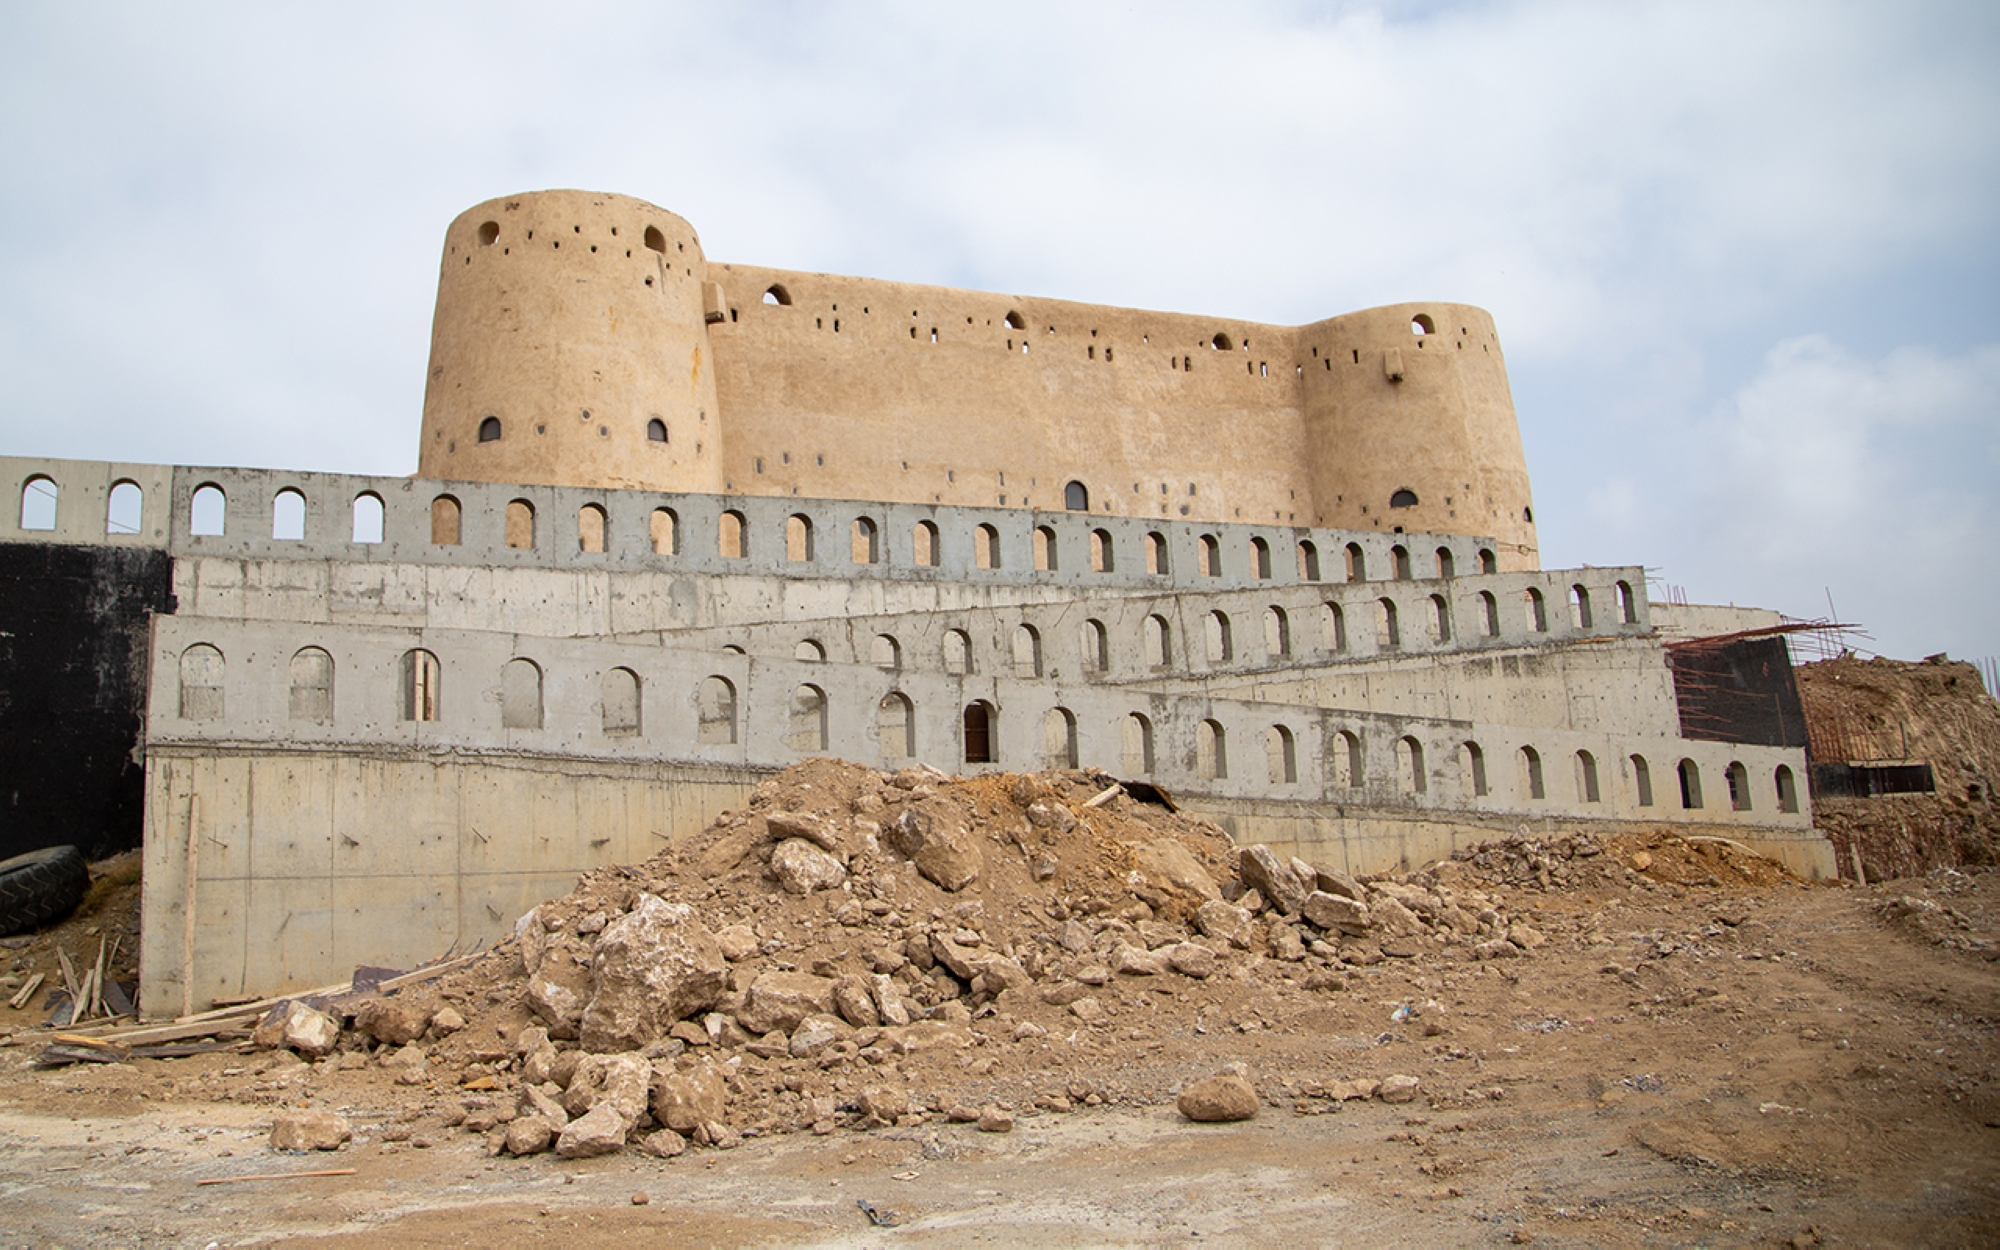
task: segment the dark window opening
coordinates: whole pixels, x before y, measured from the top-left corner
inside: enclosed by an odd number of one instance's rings
[[[502,424],[496,416],[488,416],[481,421],[478,430],[478,441],[482,443],[500,440],[502,435]]]
[[[1070,481],[1065,488],[1065,509],[1075,511],[1088,511],[1090,506],[1087,487],[1079,481]]]
[[[669,442],[667,427],[663,420],[654,418],[648,421],[647,430],[647,437],[649,441],[664,443]]]
[[[646,248],[662,254],[666,251],[664,235],[657,227],[649,226],[644,231],[643,241]]]
[[[1419,504],[1419,498],[1415,492],[1406,488],[1395,491],[1392,495],[1390,501],[1390,508],[1403,508],[1414,507]]]

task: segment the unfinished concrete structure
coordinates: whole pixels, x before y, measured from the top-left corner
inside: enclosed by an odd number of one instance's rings
[[[24,507],[0,520],[0,544],[150,549],[164,554],[171,595],[144,616],[145,1008],[154,1014],[333,979],[358,963],[403,964],[505,933],[524,910],[592,867],[640,859],[742,799],[759,778],[811,754],[955,771],[1090,766],[1159,785],[1233,834],[1358,872],[1423,861],[1529,823],[1613,829],[1636,821],[1727,834],[1814,876],[1832,871],[1829,849],[1810,827],[1803,751],[1787,740],[1690,732],[1640,568],[1537,569],[1513,422],[1459,467],[1362,454],[1315,461],[1312,439],[1259,436],[1264,468],[1185,448],[1174,480],[1206,474],[1161,516],[1133,452],[1072,500],[1054,424],[1025,439],[919,441],[905,423],[929,401],[922,385],[825,403],[831,425],[877,413],[868,462],[798,436],[791,475],[773,472],[783,407],[841,368],[837,356],[803,352],[793,384],[762,376],[787,328],[759,331],[732,301],[780,285],[800,318],[808,278],[702,265],[690,230],[667,214],[604,217],[638,202],[565,193],[517,199],[541,236],[557,206],[577,217],[564,251],[629,237],[656,285],[680,262],[679,311],[645,332],[668,347],[665,383],[610,347],[516,323],[541,344],[480,348],[452,293],[454,265],[476,272],[514,227],[483,231],[484,205],[452,226],[425,422],[423,462],[483,471],[415,478],[0,460]],[[905,493],[881,457],[937,468],[946,446],[993,459],[986,506],[950,503],[932,481]],[[1289,494],[1357,483],[1379,497],[1345,529],[1294,520]],[[1453,515],[1469,480],[1514,511],[1504,541]],[[1130,335],[1196,319],[1086,310],[1078,325]],[[883,482],[846,498],[805,495],[820,454],[836,483]],[[618,421],[670,422],[664,454],[609,429]],[[1305,333],[1229,325],[1261,346],[1305,343]],[[914,307],[909,288],[829,280],[898,297],[861,317]],[[1436,497],[1376,526],[1395,489]],[[1277,384],[1297,398],[1310,371],[1285,355]],[[1394,309],[1324,324],[1368,327],[1412,320]],[[975,297],[1033,310],[1037,326],[1064,325],[1045,304]],[[1505,397],[1503,372],[1457,415]],[[729,333],[766,337],[732,365]]]

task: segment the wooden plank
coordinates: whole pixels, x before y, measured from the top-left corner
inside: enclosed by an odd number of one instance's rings
[[[181,972],[183,1016],[192,1014],[194,997],[193,968],[196,938],[196,917],[198,844],[197,837],[198,795],[190,793],[189,800],[183,897],[184,927]]]
[[[205,1179],[198,1182],[198,1186],[206,1186],[251,1181],[277,1180],[354,1175],[357,1170],[353,1168],[339,1168],[337,1169],[323,1169],[271,1174],[256,1174]]]
[[[36,992],[46,980],[46,974],[38,971],[33,974],[26,983],[9,1001],[9,1006],[16,1010],[22,1009],[33,997]]]

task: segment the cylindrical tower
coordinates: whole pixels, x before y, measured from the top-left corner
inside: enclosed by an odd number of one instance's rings
[[[1540,568],[1528,474],[1502,355],[1491,315],[1473,306],[1414,302],[1371,309],[1300,327],[1297,354],[1306,366],[1301,381],[1308,464],[1318,522],[1345,528],[1489,534],[1497,540],[1499,567],[1508,571]]]
[[[617,195],[555,190],[490,200],[461,214],[447,229],[423,413],[419,474],[432,478],[713,492],[721,488],[719,424],[704,291],[708,271],[694,230],[686,220],[643,201]]]

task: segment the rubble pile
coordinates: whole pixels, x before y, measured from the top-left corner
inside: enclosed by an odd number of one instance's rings
[[[1130,797],[1111,777],[1086,770],[957,779],[923,768],[886,775],[840,761],[811,760],[756,788],[746,810],[723,812],[706,830],[641,864],[603,869],[521,918],[514,937],[471,966],[396,994],[277,1006],[256,1030],[261,1045],[391,1067],[397,1081],[444,1097],[446,1121],[485,1135],[495,1152],[583,1157],[635,1146],[666,1157],[696,1145],[728,1148],[750,1135],[954,1121],[1005,1132],[1019,1103],[1004,1091],[1039,1084],[1037,1112],[1157,1098],[1113,1081],[1047,1083],[1073,1056],[1136,1046],[1148,1028],[1196,1026],[1195,1016],[1274,987],[1336,995],[1385,959],[1520,959],[1546,941],[1448,863],[1419,873],[1355,877],[1254,846],[1237,849],[1218,827]],[[1192,1101],[1202,1118],[1248,1115],[1242,1088],[1226,1080]],[[1397,1078],[1378,1085],[1414,1097],[1414,1078]]]

